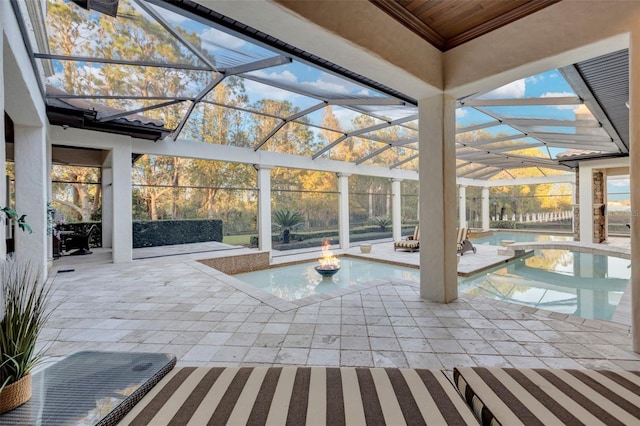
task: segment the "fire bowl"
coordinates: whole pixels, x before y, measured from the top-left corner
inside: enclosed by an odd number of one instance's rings
[[[340,267],[330,269],[324,268],[321,266],[315,266],[315,270],[324,278],[327,278],[331,277],[337,273],[340,269]]]

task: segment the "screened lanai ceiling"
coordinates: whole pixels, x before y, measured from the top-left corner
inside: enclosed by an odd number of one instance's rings
[[[351,162],[387,168],[418,171],[418,110],[416,100],[245,26],[193,2],[150,0],[119,0],[116,13],[113,0],[47,0],[47,11],[38,17],[36,3],[13,1],[21,16],[32,20],[35,35],[28,36],[34,63],[39,73],[51,123],[122,133],[130,129],[132,135],[181,143],[202,142]],[[624,155],[629,151],[576,67],[568,67],[523,79],[492,91],[460,99],[457,111],[457,176],[478,179],[519,177],[525,170],[528,176],[555,174],[571,170],[571,161],[586,156]]]

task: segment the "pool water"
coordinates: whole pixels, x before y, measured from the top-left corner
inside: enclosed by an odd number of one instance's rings
[[[517,242],[530,242],[553,241],[572,241],[574,236],[568,235],[554,235],[530,233],[508,232],[494,232],[492,235],[471,240],[473,244],[483,244],[501,246],[501,240],[511,240]]]
[[[376,280],[403,280],[419,282],[419,269],[346,257],[340,257],[340,271],[331,278],[322,278],[314,269],[318,262],[314,261],[234,275],[236,278],[259,289],[279,297],[287,301],[291,301],[350,287]]]
[[[533,255],[513,261],[485,272],[468,277],[458,277],[459,292],[482,296],[591,319],[595,318],[610,320],[621,298],[630,278],[630,260],[609,256],[604,256],[566,250],[545,250],[535,250]]]

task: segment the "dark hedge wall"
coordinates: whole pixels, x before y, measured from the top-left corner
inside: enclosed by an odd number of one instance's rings
[[[133,222],[133,247],[135,248],[182,244],[213,241],[222,242],[223,232],[223,227],[222,220],[205,219],[203,220],[173,220],[151,221],[137,221]]]

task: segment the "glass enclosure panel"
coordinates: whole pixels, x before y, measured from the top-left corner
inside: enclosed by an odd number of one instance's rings
[[[304,94],[322,99],[360,99],[383,98],[387,96],[368,87],[363,86],[316,68],[310,67],[295,60],[290,63],[263,70],[253,71],[245,74],[252,79],[287,90]]]
[[[332,244],[338,242],[338,205],[337,178],[334,173],[284,168],[274,168],[271,173],[272,179],[272,192],[271,196],[272,210],[272,238],[275,250],[295,249],[321,246],[325,240],[329,240]]]
[[[386,146],[386,144],[369,140],[367,139],[356,137],[350,137],[341,142],[329,151],[329,158],[334,160],[351,161],[356,161],[377,150]]]
[[[329,105],[306,116],[304,122],[316,126],[343,133],[347,133],[384,123],[384,121],[377,119],[373,117],[364,115],[354,110],[338,106],[333,106]]]
[[[51,206],[56,210],[57,220],[59,224],[82,222],[101,222],[102,185],[100,168],[95,167],[86,167],[59,165],[53,165],[51,170],[52,188]]]
[[[225,79],[219,86],[223,86],[225,90],[219,90],[213,91],[205,97],[205,100],[224,105],[236,106],[250,111],[277,116],[284,119],[320,103],[317,99],[301,95],[238,76],[233,76]]]
[[[539,140],[532,138],[520,138],[518,139],[514,139],[503,141],[489,143],[483,144],[478,146],[478,149],[483,151],[494,150],[501,150],[505,148],[513,147],[514,149],[523,148],[528,147],[526,146],[541,144]]]
[[[504,118],[526,118],[547,119],[570,120],[596,120],[588,109],[582,105],[524,105],[518,106],[481,107],[480,109]]]
[[[257,202],[256,173],[252,166],[244,164],[173,157],[143,155],[136,160],[133,169],[133,220],[177,220],[200,219],[220,219],[223,223],[223,241],[233,244],[250,245],[251,235],[256,235]]]
[[[359,136],[380,142],[389,143],[412,140],[416,142],[418,141],[418,132],[403,126],[396,125],[387,128],[365,133]]]
[[[53,0],[48,2],[46,23],[48,35],[48,48],[40,52],[69,56],[83,56],[106,59],[120,59],[130,61],[140,61],[164,64],[175,63],[202,66],[206,65],[184,45],[137,4],[129,0],[119,0],[117,18],[91,10],[87,10],[70,1]]]
[[[274,53],[255,44],[221,31],[213,27],[174,12],[169,8],[165,8],[160,4],[148,4],[152,8],[168,22],[174,30],[183,34],[188,38],[192,46],[202,55],[210,59],[215,66],[225,68],[241,65],[272,57]]]
[[[413,234],[414,228],[419,223],[419,181],[403,180],[401,183],[401,213],[402,235],[404,236]]]
[[[419,167],[419,158],[416,157],[396,167],[399,169],[407,170],[418,171]]]
[[[456,110],[456,128],[460,129],[474,125],[478,125],[492,122],[497,121],[495,118],[482,112],[475,108],[469,107],[457,107]]]
[[[368,114],[370,114],[388,121],[394,121],[418,114],[418,108],[402,105],[355,105],[353,108]],[[402,123],[407,127],[414,128],[413,122],[407,122],[408,124]],[[414,129],[417,130],[417,125]]]
[[[517,149],[501,151],[504,154],[515,155],[524,157],[541,158],[551,159],[546,147],[533,147],[531,148],[521,149]]]
[[[482,129],[456,134],[456,142],[465,143],[476,143],[498,137],[514,135],[522,135],[522,132],[508,125],[498,125]]]
[[[199,71],[171,68],[149,67],[115,64],[84,63],[72,61],[51,60],[54,74],[46,78],[45,83],[67,94],[73,94],[81,96],[109,96],[162,97],[187,98],[196,96],[218,74],[205,71]],[[36,58],[37,62],[48,61]]]
[[[349,204],[350,226],[350,242],[388,238],[392,237],[392,208],[391,183],[389,179],[357,175],[351,175],[349,179]]]
[[[210,143],[243,147],[252,147],[256,144],[280,123],[280,119],[246,112],[240,110],[222,107],[206,103],[198,103],[194,109],[180,134],[180,138]]]
[[[301,155],[310,155],[316,152],[319,148],[331,142],[325,135],[334,136],[336,135],[332,132],[323,131],[313,127],[296,122],[290,122],[286,124],[271,137],[267,141],[261,148],[268,151]]]
[[[478,96],[477,99],[510,99],[533,98],[544,97],[548,98],[577,96],[574,91],[558,70],[554,69],[512,82]]]
[[[630,192],[630,180],[628,175],[623,175],[619,176],[607,176],[607,192],[606,197],[607,201],[606,212],[606,217],[608,229],[608,233],[612,235],[630,235],[630,229],[631,215]]]
[[[369,159],[362,163],[363,164],[387,167],[390,167],[397,163],[405,160],[419,153],[416,150],[410,149],[401,146],[399,147],[392,147]]]
[[[571,232],[573,219],[572,200],[572,185],[568,183],[555,183],[551,184],[523,185],[514,186],[496,187],[490,188],[490,211],[492,228],[553,230],[567,232]]]

